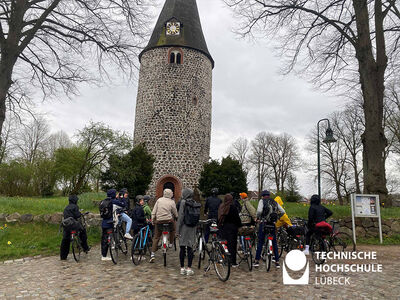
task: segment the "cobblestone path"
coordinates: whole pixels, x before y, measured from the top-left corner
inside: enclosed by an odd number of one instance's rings
[[[100,262],[100,247],[94,247],[88,256],[84,256],[79,264],[74,261],[71,254],[67,261],[60,261],[58,257],[47,257],[24,262],[8,264],[0,264],[0,299],[108,299],[185,299],[368,299],[400,299],[400,246],[359,246],[358,251],[377,251],[377,261],[357,261],[357,263],[378,263],[383,265],[383,273],[324,273],[324,275],[337,277],[342,276],[349,277],[349,285],[315,285],[315,278],[321,277],[322,273],[316,273],[314,264],[310,261],[310,284],[304,286],[282,285],[282,270],[278,270],[272,267],[270,272],[266,274],[264,266],[249,273],[244,264],[237,269],[233,269],[229,280],[225,283],[220,282],[213,270],[206,274],[196,269],[195,275],[190,277],[179,275],[178,252],[170,251],[168,255],[169,261],[165,269],[162,264],[162,258],[159,252],[155,263],[150,265],[147,261],[138,266],[133,265],[129,257],[120,260],[119,264],[115,265],[111,262]]]

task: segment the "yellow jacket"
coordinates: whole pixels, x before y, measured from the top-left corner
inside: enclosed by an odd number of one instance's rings
[[[276,227],[278,228],[286,224],[288,226],[292,226],[292,224],[287,214],[285,213],[276,223]],[[280,196],[277,196],[274,200],[282,207],[283,207],[283,202]]]

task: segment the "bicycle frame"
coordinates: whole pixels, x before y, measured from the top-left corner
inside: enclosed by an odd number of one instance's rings
[[[145,247],[147,243],[148,238],[150,230],[150,226],[148,225],[140,229],[139,234],[140,238],[139,241],[139,245],[138,249],[141,250],[143,250]]]

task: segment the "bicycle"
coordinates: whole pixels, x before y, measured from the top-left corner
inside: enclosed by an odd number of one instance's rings
[[[194,249],[194,253],[198,252],[199,257],[198,260],[198,269],[200,269],[202,260],[204,260],[206,255],[206,245],[204,235],[205,229],[204,231],[204,226],[206,226],[210,224],[213,220],[209,219],[210,220],[200,220],[198,226],[197,224],[196,237],[196,243]]]
[[[146,253],[147,251],[150,256],[151,254],[152,238],[152,234],[149,223],[147,225],[140,229],[138,233],[134,236],[132,243],[131,254],[132,261],[135,265],[139,265],[142,260],[143,256],[147,254]]]
[[[289,252],[294,249],[303,250],[305,243],[305,234],[306,230],[305,223],[306,221],[302,219],[294,219],[292,222],[294,226],[287,228],[281,227],[277,230],[277,234],[278,254],[279,258],[281,257],[284,251]]]
[[[211,248],[209,252],[206,246],[205,249],[209,257],[208,265],[205,269],[205,274],[211,269],[211,265],[213,265],[217,275],[220,280],[224,282],[228,280],[230,275],[230,270],[231,266],[230,259],[230,255],[227,248],[227,242],[219,240],[217,236],[218,231],[217,224],[213,222],[210,227],[210,234],[212,235]]]
[[[311,237],[310,242],[310,251],[314,262],[319,265],[325,263],[325,258],[324,258],[318,254],[322,252],[326,253],[332,251],[337,252],[343,252],[347,249],[352,252],[356,251],[356,246],[351,236],[344,232],[340,232],[336,225],[339,224],[339,221],[330,221],[334,225],[330,227],[326,226],[327,227],[316,228],[316,230]]]
[[[167,263],[167,251],[169,247],[169,244],[170,232],[172,232],[172,229],[173,223],[165,223],[163,224],[159,224],[155,225],[158,226],[158,230],[162,232],[161,241],[161,247],[163,254],[164,267],[166,267]],[[175,250],[176,252],[176,244],[174,239]]]
[[[266,271],[269,272],[272,263],[273,247],[272,240],[273,242],[273,233],[275,230],[275,225],[270,225],[265,222],[264,223],[264,227],[263,229],[265,233],[265,242],[263,248],[262,254],[261,255],[264,262],[265,260]]]
[[[124,236],[124,231],[122,227],[122,223],[120,221],[120,215],[117,208],[117,210],[114,210],[113,215],[113,227],[111,231],[108,231],[109,237],[108,235],[108,240],[110,252],[111,257],[114,264],[118,264],[118,255],[119,257],[118,251],[120,251],[124,254],[126,255],[128,251],[128,247],[126,238]]]
[[[242,261],[246,261],[250,272],[253,268],[253,256],[252,251],[253,247],[252,244],[252,240],[254,237],[255,232],[254,230],[254,226],[247,226],[241,228],[239,233],[238,240],[238,250],[237,252],[240,259],[239,264],[240,265]]]
[[[81,253],[83,249],[81,240],[79,234],[79,230],[71,230],[71,246],[74,259],[77,262],[79,262]],[[81,218],[80,223],[82,225],[83,229],[86,229],[86,221],[84,216],[89,214],[89,212],[85,212],[87,213],[81,214]]]

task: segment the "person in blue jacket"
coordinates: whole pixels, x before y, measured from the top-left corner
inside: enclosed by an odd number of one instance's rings
[[[132,224],[132,220],[125,212],[125,211],[128,207],[127,200],[124,198],[116,198],[116,189],[112,189],[107,192],[107,197],[111,197],[113,206],[113,211],[117,210],[117,211],[121,216],[121,220],[125,222],[126,222],[126,232],[124,236],[124,237],[128,239],[132,239],[134,238],[130,235],[130,231]]]

